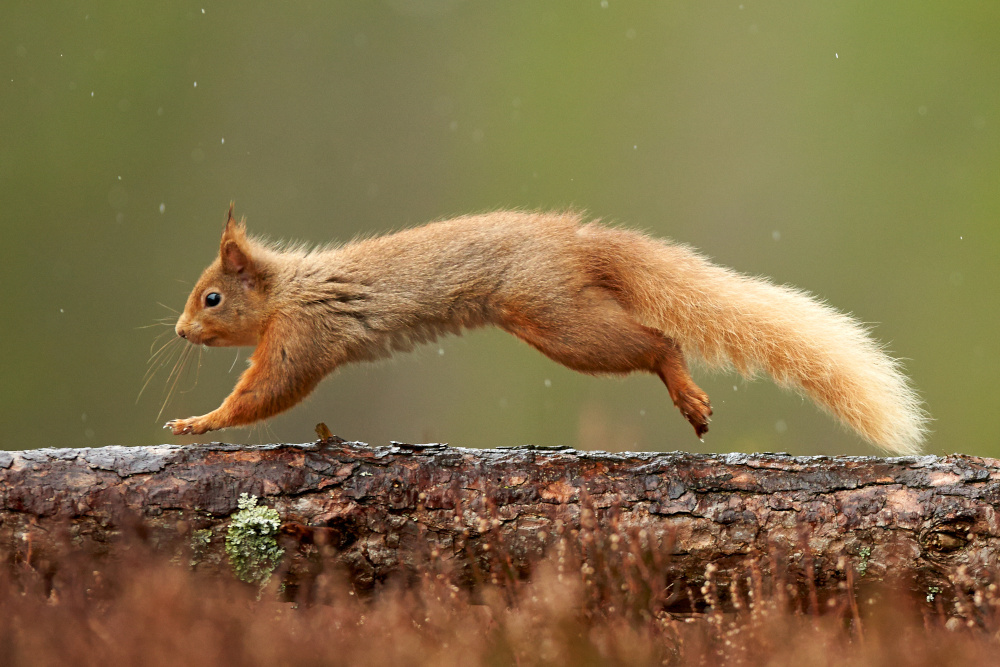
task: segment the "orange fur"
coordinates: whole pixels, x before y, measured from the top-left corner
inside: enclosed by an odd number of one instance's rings
[[[199,433],[262,420],[295,405],[335,368],[346,363],[375,360],[465,328],[495,324],[568,367],[589,374],[651,372],[663,379],[672,399],[700,436],[706,431],[711,409],[708,398],[689,376],[684,355],[691,355],[713,366],[732,366],[747,376],[764,369],[780,384],[800,390],[876,445],[898,453],[918,452],[927,419],[898,362],[883,353],[861,324],[800,291],[714,265],[690,249],[633,232],[583,222],[578,215],[501,212],[457,218],[337,247],[313,250],[276,248],[248,237],[230,211],[217,260],[201,275],[175,331],[195,344],[256,346],[249,367],[220,408],[203,416],[168,422],[174,433]],[[205,299],[218,294],[221,302],[209,307]]]

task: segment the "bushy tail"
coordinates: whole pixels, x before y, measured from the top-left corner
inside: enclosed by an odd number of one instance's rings
[[[663,243],[633,232],[586,225],[580,229],[581,236],[601,236],[600,251],[593,258],[602,274],[617,285],[621,300],[642,322],[659,329],[679,343],[683,351],[715,367],[734,367],[747,377],[764,369],[780,385],[800,390],[878,447],[900,454],[918,453],[925,436],[928,417],[897,360],[887,355],[862,324],[800,290],[777,285],[765,279],[747,276],[714,264],[687,247]]]

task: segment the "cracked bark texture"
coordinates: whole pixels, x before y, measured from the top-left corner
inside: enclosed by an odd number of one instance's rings
[[[116,536],[139,524],[144,538],[187,557],[199,568],[224,568],[225,530],[241,493],[253,494],[280,513],[286,554],[282,577],[301,584],[333,564],[361,590],[392,577],[425,571],[431,558],[470,582],[486,576],[527,574],[539,558],[560,548],[617,548],[619,537],[637,543],[666,568],[673,579],[697,590],[709,564],[719,578],[744,576],[750,567],[768,576],[778,569],[805,573],[819,590],[833,590],[847,578],[877,580],[903,574],[916,591],[939,591],[991,578],[996,569],[1000,532],[996,509],[1000,496],[1000,461],[973,457],[796,457],[780,454],[605,453],[531,447],[479,450],[433,445],[370,446],[333,438],[311,444],[250,446],[212,445],[59,449],[0,452],[0,543],[8,562],[57,567],[57,560],[83,548],[113,551]],[[674,596],[682,607],[690,596]]]

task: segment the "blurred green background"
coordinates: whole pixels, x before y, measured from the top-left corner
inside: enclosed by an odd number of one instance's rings
[[[0,197],[3,365],[0,372],[2,449],[178,442],[159,427],[166,419],[208,412],[229,393],[250,351],[211,349],[189,366],[160,418],[169,367],[161,368],[137,403],[153,340],[165,327],[142,328],[182,308],[188,291],[214,253],[230,199],[255,233],[319,243],[392,230],[450,216],[505,207],[553,209],[568,207],[694,245],[722,264],[807,289],[876,326],[876,335],[901,357],[935,420],[928,450],[998,456],[1000,239],[1000,3],[986,2],[559,2],[460,2],[449,0],[366,2],[5,2],[0,10]],[[473,446],[533,444],[602,449],[864,453],[873,451],[809,403],[762,380],[694,372],[716,406],[712,429],[702,445],[652,375],[615,380],[575,375],[502,332],[490,330],[447,339],[381,364],[346,368],[326,380],[306,403],[258,428],[207,435],[196,440],[307,442],[319,420],[343,437],[384,445],[389,439]]]

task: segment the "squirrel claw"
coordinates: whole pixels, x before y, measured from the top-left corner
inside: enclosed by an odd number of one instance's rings
[[[191,420],[175,419],[167,422],[163,427],[165,429],[171,430],[174,435],[188,434],[193,432],[193,428]]]

